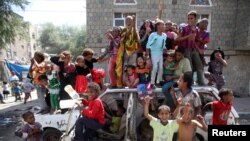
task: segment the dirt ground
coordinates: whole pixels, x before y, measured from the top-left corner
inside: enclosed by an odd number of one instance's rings
[[[29,101],[27,104],[23,104],[23,101],[20,101],[14,102],[15,98],[13,97],[9,97],[8,100],[5,100],[5,104],[0,104],[0,141],[22,141],[24,140],[20,138],[15,136],[14,133],[17,128],[21,126],[22,120],[21,115],[25,112],[29,110],[32,106],[36,105],[36,97],[34,96],[33,100]]]

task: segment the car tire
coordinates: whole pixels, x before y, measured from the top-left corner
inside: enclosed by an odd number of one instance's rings
[[[46,129],[43,133],[42,137],[44,141],[59,141],[61,137],[62,134],[63,133],[56,129]]]

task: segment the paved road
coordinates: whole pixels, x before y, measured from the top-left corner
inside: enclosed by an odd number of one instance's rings
[[[234,100],[233,104],[240,117],[239,122],[241,124],[246,125],[250,125],[250,97],[243,97],[237,98],[238,97],[234,98]]]

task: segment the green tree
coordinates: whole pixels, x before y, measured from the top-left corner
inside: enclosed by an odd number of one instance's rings
[[[70,52],[71,51],[73,56],[76,57],[81,54],[84,48],[85,48],[86,40],[86,30],[84,26],[80,28],[76,34],[76,38],[75,36],[74,40],[75,38],[74,43],[74,47],[70,48]]]
[[[59,28],[54,25],[55,24],[49,23],[45,23],[47,24],[42,25],[42,29],[41,31],[39,40],[42,48],[50,53],[56,53],[60,50],[61,46],[62,42],[61,44],[60,33]]]
[[[43,25],[42,26],[40,36],[40,43],[42,48],[48,53],[54,54],[58,54],[63,51],[65,50],[69,50],[71,51],[73,56],[76,57],[76,56],[81,54],[82,51],[85,46],[86,30],[85,31],[84,27],[76,27],[64,25],[62,26],[56,26],[51,23],[47,23]]]
[[[26,0],[0,0],[0,49],[6,47],[7,44],[13,43],[15,42],[15,38],[18,34],[21,37],[25,35],[27,26],[27,23],[23,22],[22,17],[17,14],[13,12],[13,7],[22,8],[20,9],[25,10],[25,6],[26,6],[30,3]]]

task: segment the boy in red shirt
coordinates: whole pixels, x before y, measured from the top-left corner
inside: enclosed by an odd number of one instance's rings
[[[219,95],[221,99],[219,101],[215,101],[208,103],[204,106],[203,110],[205,113],[206,109],[207,109],[211,107],[213,112],[213,116],[212,123],[214,125],[227,125],[227,121],[230,113],[231,112],[233,97],[234,99],[233,92],[231,89],[223,88],[219,91]]]
[[[82,101],[84,107],[81,112],[82,115],[83,116],[76,121],[75,135],[74,140],[79,141],[84,140],[82,141],[87,141],[91,135],[92,132],[96,130],[101,129],[105,123],[104,113],[105,114],[104,108],[102,102],[100,98],[98,98],[100,92],[100,88],[98,84],[93,82],[92,82],[90,83],[89,83],[87,88],[88,94],[88,100],[84,99]]]

